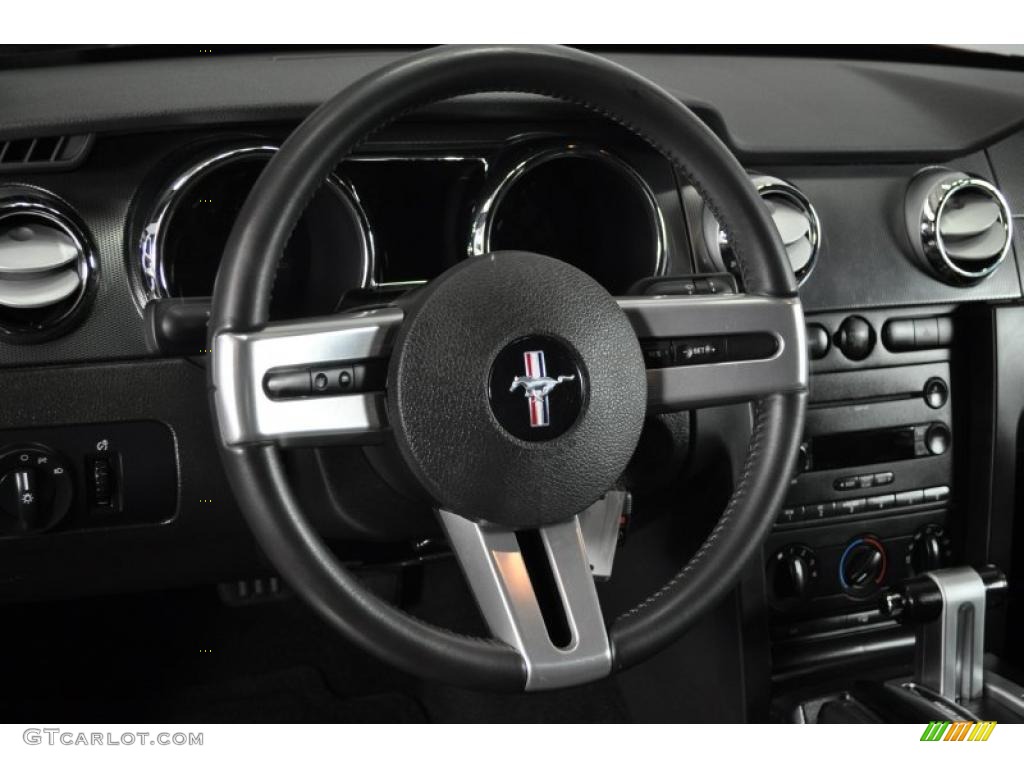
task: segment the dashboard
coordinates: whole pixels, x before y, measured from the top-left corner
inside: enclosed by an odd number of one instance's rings
[[[871,607],[879,589],[910,574],[948,563],[1010,561],[1017,502],[1018,425],[1024,406],[1021,218],[1024,214],[1024,73],[877,62],[796,59],[624,53],[612,57],[655,79],[693,107],[738,156],[773,217],[796,277],[806,316],[812,381],[801,461],[766,549],[751,600],[763,608],[776,671],[782,676],[821,658],[850,659],[864,644],[828,645],[839,631],[896,631]],[[399,55],[381,52],[128,62],[0,72],[0,92],[12,94],[0,122],[0,388],[0,598],[57,597],[211,581],[264,567],[220,472],[207,401],[205,324],[219,260],[237,214],[266,164],[301,118],[339,87]],[[644,290],[655,280],[672,280],[673,290],[694,293],[744,289],[726,233],[700,195],[663,157],[625,130],[550,99],[504,95],[460,99],[423,109],[373,136],[334,168],[294,231],[277,273],[271,313],[274,319],[319,315],[382,302],[423,285],[460,261],[496,250],[538,251],[577,265],[617,296]],[[405,513],[417,501],[387,488],[388,464],[373,451],[297,451],[293,468],[326,511],[322,523],[357,558],[398,529],[404,539],[425,534]],[[649,364],[700,362],[713,343],[645,350]],[[28,482],[42,500],[30,509],[20,500]],[[44,82],[51,99],[25,96]],[[360,478],[356,491],[341,491],[344,478]]]

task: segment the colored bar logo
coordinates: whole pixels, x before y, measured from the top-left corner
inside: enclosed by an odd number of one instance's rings
[[[998,721],[930,721],[921,737],[920,741],[987,741]]]

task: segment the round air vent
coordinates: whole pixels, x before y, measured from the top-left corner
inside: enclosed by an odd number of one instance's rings
[[[1012,236],[1012,217],[1007,202],[998,189],[988,182],[965,173],[944,168],[928,168],[916,175],[908,189],[906,204],[906,218],[909,237],[914,250],[927,267],[941,279],[955,285],[969,285],[985,278],[993,273],[1009,252]]]
[[[82,229],[61,203],[33,190],[29,194],[0,197],[0,329],[7,341],[28,342],[40,340],[66,330],[83,305],[92,283],[95,262]]]
[[[811,272],[817,256],[821,234],[820,220],[812,204],[800,190],[786,181],[771,176],[759,175],[751,178],[769,210],[782,240],[798,283],[802,283]],[[705,205],[703,216],[705,244],[713,260],[723,269],[736,274],[738,268],[727,237],[709,208]]]

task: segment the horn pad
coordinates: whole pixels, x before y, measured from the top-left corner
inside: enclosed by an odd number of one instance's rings
[[[388,376],[388,411],[396,443],[410,469],[439,507],[467,517],[515,528],[535,527],[571,518],[594,502],[618,480],[637,445],[646,409],[646,372],[635,331],[612,297],[594,279],[566,263],[532,253],[507,251],[469,259],[444,273],[415,295],[395,343]]]

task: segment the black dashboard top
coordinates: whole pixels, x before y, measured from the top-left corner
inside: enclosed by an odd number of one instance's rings
[[[1024,122],[1024,72],[908,63],[773,57],[665,53],[607,53],[608,57],[656,81],[699,111],[745,161],[908,160],[940,160],[972,151],[1010,133]],[[133,131],[214,124],[301,119],[325,99],[358,78],[401,57],[402,51],[359,51],[221,56],[105,63],[0,72],[0,95],[5,107],[0,120],[0,139],[68,132]],[[491,118],[536,117],[543,104],[533,97],[477,97],[434,108],[431,115],[458,116],[477,113],[482,99]]]

